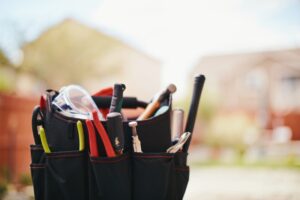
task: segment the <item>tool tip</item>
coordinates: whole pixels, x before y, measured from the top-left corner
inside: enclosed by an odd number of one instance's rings
[[[174,93],[176,90],[177,89],[175,85],[174,84],[170,84],[167,89],[170,93]]]
[[[132,127],[136,127],[137,126],[137,122],[135,121],[131,121],[130,123],[129,121],[129,126]]]
[[[114,86],[114,88],[121,88],[122,92],[123,91],[126,89],[126,85],[122,83],[116,83]]]
[[[121,113],[117,112],[112,112],[108,114],[107,117],[108,118],[121,117]]]
[[[199,74],[195,76],[195,80],[198,81],[205,81],[206,77],[205,79],[205,75],[201,74]]]

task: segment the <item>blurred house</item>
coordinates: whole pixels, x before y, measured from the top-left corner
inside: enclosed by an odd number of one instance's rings
[[[249,53],[226,55],[219,55],[203,57],[193,70],[193,74],[201,72],[207,76],[206,91],[213,91],[218,94],[219,100],[219,109],[228,112],[233,112],[237,110],[241,110],[255,116],[257,122],[261,128],[275,128],[279,126],[287,126],[291,128],[292,132],[292,139],[300,139],[300,104],[300,49],[288,49],[284,50]]]
[[[0,51],[0,120],[1,124],[0,143],[0,171],[3,167],[8,169],[13,181],[18,181],[22,174],[29,174],[30,156],[30,152],[29,145],[33,143],[33,139],[31,131],[31,116],[34,105],[38,104],[39,100],[39,95],[46,89],[50,88],[59,90],[62,86],[69,84],[78,84],[82,85],[92,93],[104,87],[111,86],[115,83],[125,83],[127,87],[125,92],[125,96],[136,96],[142,100],[149,100],[160,88],[160,81],[161,67],[160,62],[118,40],[77,22],[73,20],[66,20],[61,23],[51,28],[42,34],[36,40],[26,44],[23,47],[24,59],[22,64],[18,68],[10,66],[9,62],[4,55]]]
[[[95,92],[104,87],[111,86],[116,82],[121,82],[126,84],[127,88],[124,94],[137,96],[142,99],[148,99],[159,90],[160,84],[161,65],[159,61],[130,46],[119,40],[80,23],[74,20],[68,19],[52,27],[41,35],[34,41],[27,44],[23,47],[24,57],[22,67],[32,79],[39,80],[40,84],[45,88],[60,89],[63,85],[72,84],[81,84],[91,92]],[[19,89],[21,91],[30,90],[39,86],[33,85],[30,87]],[[24,84],[20,84],[20,88],[24,86]],[[42,90],[38,87],[37,90]]]

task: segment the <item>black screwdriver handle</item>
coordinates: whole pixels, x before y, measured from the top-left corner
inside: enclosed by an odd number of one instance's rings
[[[121,114],[117,112],[112,112],[107,115],[107,129],[109,137],[114,148],[116,152],[122,152],[124,148],[124,135],[122,118]]]
[[[109,112],[109,113],[114,112],[120,112],[122,107],[123,99],[123,93],[126,88],[127,87],[123,84],[115,84],[114,87],[113,94],[110,107]]]
[[[192,98],[189,111],[185,129],[185,132],[191,132],[191,135],[183,147],[183,152],[187,152],[189,148],[190,143],[192,138],[194,126],[196,120],[198,109],[200,99],[204,84],[205,80],[205,76],[201,74],[200,74],[196,76],[194,81],[194,85]]]

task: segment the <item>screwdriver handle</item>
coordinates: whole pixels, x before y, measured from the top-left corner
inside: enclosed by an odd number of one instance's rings
[[[122,154],[124,147],[124,134],[123,127],[122,116],[120,113],[116,112],[112,112],[107,115],[107,130],[112,144],[116,152],[117,152],[120,154]]]
[[[191,102],[190,106],[187,120],[185,130],[185,132],[190,132],[191,134],[186,143],[184,144],[183,149],[184,152],[187,152],[189,148],[190,143],[192,138],[194,126],[196,120],[198,109],[198,107],[200,99],[204,84],[205,80],[205,76],[201,74],[200,74],[196,76],[194,82],[193,93]]]

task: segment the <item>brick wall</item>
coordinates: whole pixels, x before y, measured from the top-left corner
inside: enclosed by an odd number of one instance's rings
[[[1,128],[0,135],[0,169],[3,167],[7,167],[11,175],[13,181],[15,182],[19,180],[21,174],[30,174],[30,168],[29,170],[30,160],[30,153],[29,146],[33,141],[31,130],[31,116],[33,108],[38,102],[38,98],[29,99],[15,96],[11,96],[3,94],[0,94],[0,124]]]

